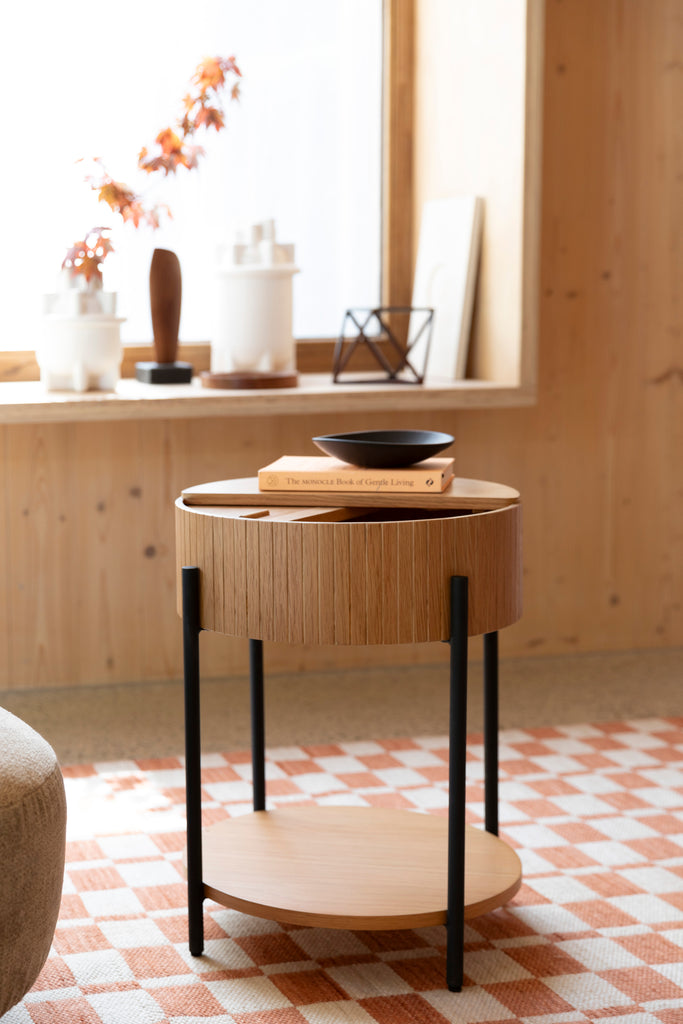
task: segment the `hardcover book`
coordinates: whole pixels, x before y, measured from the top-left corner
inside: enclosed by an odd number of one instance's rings
[[[454,458],[432,457],[405,469],[375,469],[356,467],[330,457],[322,456],[284,456],[258,471],[259,490],[264,491],[299,491],[382,492],[425,493],[444,491],[454,475]]]

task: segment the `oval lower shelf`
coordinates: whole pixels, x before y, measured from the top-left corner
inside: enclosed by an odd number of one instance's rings
[[[446,923],[447,819],[443,817],[402,810],[341,806],[295,806],[257,812],[221,822],[205,832],[203,842],[203,875],[205,895],[223,905],[253,915],[288,923],[322,927],[367,930],[410,928]],[[472,918],[501,906],[517,892],[521,883],[521,864],[515,852],[496,836],[468,826],[466,840],[465,918]]]

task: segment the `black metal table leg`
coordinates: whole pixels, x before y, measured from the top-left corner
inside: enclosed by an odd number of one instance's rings
[[[463,981],[465,879],[465,790],[466,752],[468,581],[465,576],[455,576],[451,578],[450,601],[450,712],[449,737],[448,868],[447,905],[447,983],[450,991],[461,991]]]
[[[199,637],[201,629],[199,622],[199,592],[200,572],[198,567],[182,567],[183,650],[184,660],[186,808],[187,822],[187,871],[188,893],[189,947],[192,956],[200,956],[204,949],[202,855],[200,705]]]
[[[265,810],[266,803],[265,788],[265,720],[264,697],[263,645],[261,640],[249,639],[250,670],[251,716],[252,748],[253,804],[254,811]]]
[[[499,724],[498,709],[499,705],[498,684],[498,632],[484,633],[483,661],[484,677],[484,750],[485,772],[485,830],[498,836],[499,827],[498,816],[498,740]]]

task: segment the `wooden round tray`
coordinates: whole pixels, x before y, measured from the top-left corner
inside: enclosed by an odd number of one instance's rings
[[[289,923],[323,927],[373,930],[409,928],[441,924],[446,922],[447,854],[447,818],[403,810],[341,806],[297,806],[257,812],[224,821],[208,829],[204,838],[204,894],[222,904],[252,915]],[[466,828],[465,918],[472,918],[505,904],[521,885],[521,867],[518,855],[499,838],[477,828]]]
[[[260,389],[296,387],[298,383],[298,374],[294,371],[272,373],[262,372],[228,372],[224,373],[204,371],[199,374],[202,387],[221,389]]]

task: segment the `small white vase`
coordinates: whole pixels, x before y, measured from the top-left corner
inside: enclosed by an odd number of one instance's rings
[[[243,267],[230,271],[220,270],[219,277],[218,319],[212,346],[211,370],[215,372],[249,371],[278,372],[293,370],[295,366],[295,346],[292,329],[292,277],[296,270],[288,268],[253,268]]]
[[[48,390],[72,390],[80,392],[91,390],[112,390],[119,380],[122,349],[120,326],[124,318],[116,317],[116,294],[99,290],[79,290],[72,288],[57,293],[45,295],[41,338],[36,351],[41,381]]]
[[[224,249],[218,270],[217,315],[211,353],[211,371],[221,373],[247,371],[275,373],[295,370],[296,351],[292,325],[293,298],[292,280],[298,269],[294,264],[294,246],[278,244],[275,240],[275,226],[272,220],[251,227],[248,237]]]

